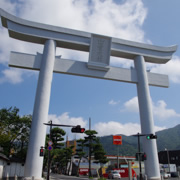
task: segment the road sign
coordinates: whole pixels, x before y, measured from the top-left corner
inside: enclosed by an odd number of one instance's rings
[[[48,150],[51,151],[52,150],[52,146],[48,146]]]
[[[50,146],[52,146],[53,142],[51,141],[49,141],[48,144]]]
[[[122,136],[116,135],[114,136],[113,137],[113,144],[116,145],[122,145]]]

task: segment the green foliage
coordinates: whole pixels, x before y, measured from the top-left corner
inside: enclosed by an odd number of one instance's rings
[[[105,156],[106,153],[105,153],[104,149],[99,140],[100,139],[96,137],[97,132],[94,130],[89,130],[85,131],[86,136],[84,141],[85,143],[85,147],[86,145],[89,149],[89,169],[91,169],[91,156],[94,155],[94,157],[97,163],[103,163],[103,164],[107,162],[108,161],[106,157]],[[89,173],[89,177],[91,177],[91,170]]]
[[[52,134],[47,134],[46,137],[46,144],[45,148],[46,150],[44,160],[44,165],[43,165],[45,169],[46,164],[47,166],[48,160],[48,152],[49,154],[48,146],[48,142],[51,141],[53,142],[52,146],[53,148],[50,152],[50,158],[49,163],[50,163],[52,167],[56,165],[54,164],[58,164],[59,167],[59,162],[56,161],[59,160],[62,153],[63,153],[63,157],[64,155],[64,150],[62,150],[62,147],[65,145],[61,142],[65,139],[63,137],[66,133],[63,129],[56,127],[54,128],[52,128],[50,133]],[[62,163],[64,163],[63,160]]]
[[[99,139],[96,140],[97,144],[94,145],[94,156],[95,160],[98,160],[96,162],[103,164],[107,163],[108,161],[107,157],[105,156],[106,154],[106,152],[105,152],[103,147],[99,140]]]
[[[79,139],[78,141],[77,139],[77,144],[78,148],[76,150],[76,154],[79,158],[78,166],[77,170],[77,174],[75,175],[79,176],[79,171],[80,163],[83,156],[84,158],[85,153],[84,150],[85,142],[87,142],[83,139]]]
[[[64,144],[60,142],[64,141],[64,138],[61,136],[63,136],[67,133],[62,129],[57,127],[55,129],[54,127],[51,131],[51,139],[53,143],[53,147],[54,149],[61,148],[63,145],[64,147]]]
[[[21,160],[25,160],[26,150],[27,152],[27,146],[29,138],[31,122],[32,120],[32,116],[29,115],[27,116],[20,117],[18,113],[19,113],[19,109],[15,107],[14,108],[10,107],[9,109],[5,108],[1,109],[0,112],[0,145],[3,149],[3,151],[2,153],[6,155],[8,157],[11,155],[15,157],[19,157]],[[15,153],[12,154],[12,148]]]

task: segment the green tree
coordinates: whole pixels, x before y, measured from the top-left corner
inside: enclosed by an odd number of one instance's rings
[[[58,151],[57,156],[54,156],[54,163],[56,164],[57,168],[57,172],[61,173],[65,173],[66,169],[66,166],[67,162],[66,164],[67,159],[66,161],[65,149],[64,148],[62,149],[58,149]]]
[[[70,146],[70,147],[64,149],[64,151],[66,158],[66,174],[70,175],[69,174],[71,165],[71,159],[73,155],[74,152],[73,151],[74,146]],[[68,166],[68,162],[69,164],[69,169]]]
[[[76,154],[79,158],[78,166],[77,171],[77,176],[79,176],[79,171],[80,163],[83,156],[84,158],[85,153],[84,150],[85,142],[87,142],[83,139],[81,139],[77,140],[78,145],[77,143],[77,146],[78,148],[76,150]]]
[[[96,142],[98,143],[94,145],[94,157],[97,163],[99,163],[104,164],[108,162],[108,160],[106,156],[105,157],[106,153],[107,152],[105,152],[103,147],[101,143],[100,142],[99,138],[97,138]]]
[[[21,124],[19,132],[19,136],[17,138],[16,149],[18,149],[16,156],[20,159],[23,159],[21,160],[25,161],[27,150],[29,140],[30,132],[31,124],[32,120],[32,116],[30,115],[26,115],[28,116],[24,116],[20,118],[20,124]]]
[[[86,145],[89,149],[89,177],[92,177],[91,168],[91,157],[94,153],[94,147],[96,140],[97,142],[97,138],[96,136],[97,132],[94,130],[86,130],[85,133],[87,136],[85,138],[85,147]]]
[[[63,153],[62,152],[61,150],[64,145],[62,142],[64,140],[63,136],[67,133],[62,129],[57,127],[52,129],[51,130],[50,134],[47,134],[46,139],[46,151],[44,161],[44,169],[47,163],[51,164],[49,165],[51,166],[49,167],[57,165],[56,164],[56,160],[59,155],[59,153]],[[48,146],[48,142],[51,141],[52,141],[52,148],[53,148],[49,153],[49,150],[47,150]],[[50,154],[49,157],[49,163],[48,160],[48,153]]]
[[[0,112],[0,145],[3,149],[3,153],[7,156],[9,157],[11,153],[12,149],[13,149],[15,150],[13,151],[17,153],[12,155],[14,156],[18,156],[22,159],[24,160],[25,158],[27,147],[28,142],[29,138],[30,126],[31,126],[32,116],[28,115],[29,116],[24,116],[20,117],[18,113],[19,113],[19,109],[15,107],[14,108],[10,107],[9,109],[5,108],[1,109]],[[18,155],[21,154],[21,156]]]

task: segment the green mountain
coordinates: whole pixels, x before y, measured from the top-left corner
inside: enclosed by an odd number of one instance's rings
[[[165,148],[169,150],[180,150],[180,124],[178,125],[173,128],[166,129],[158,132],[156,133],[158,138],[157,139],[158,151],[163,151]]]
[[[135,154],[138,150],[138,138],[134,136],[129,136],[121,135],[122,137],[122,145],[113,145],[113,137],[111,134],[110,136],[106,136],[100,137],[100,141],[102,144],[107,155],[117,155],[118,151],[118,147],[119,149],[119,155],[135,156]],[[157,138],[157,143],[158,151],[162,151],[166,149],[165,148],[169,150],[180,150],[180,124],[172,128],[171,128],[156,132]],[[142,148],[142,143],[141,146]]]

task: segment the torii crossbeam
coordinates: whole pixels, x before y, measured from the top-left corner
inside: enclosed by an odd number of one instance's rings
[[[161,47],[114,38],[80,31],[33,22],[21,19],[10,14],[1,9],[0,10],[0,14],[3,26],[9,30],[9,36],[16,39],[39,44],[44,44],[44,49],[43,54],[32,55],[14,52],[11,52],[9,66],[36,70],[40,70],[32,121],[30,138],[25,166],[25,173],[24,175],[26,179],[34,177],[36,179],[42,179],[42,172],[43,158],[39,156],[39,150],[42,145],[44,147],[46,131],[46,127],[42,124],[48,121],[48,114],[52,76],[53,72],[69,74],[110,80],[134,83],[137,85],[138,99],[140,112],[141,130],[143,134],[154,134],[154,124],[149,89],[149,85],[163,87],[168,87],[169,84],[167,75],[162,75],[149,72],[146,71],[145,62],[157,63],[162,64],[167,62],[172,58],[172,54],[176,51],[177,46],[167,47]],[[145,162],[145,171],[149,180],[161,180],[158,161],[156,139],[150,140],[143,139],[143,150],[147,155],[147,159]],[[89,58],[88,62],[82,62],[64,59],[55,56],[56,47],[59,47],[89,52]],[[134,60],[135,68],[133,69],[125,69],[110,66],[110,56],[130,59]]]

